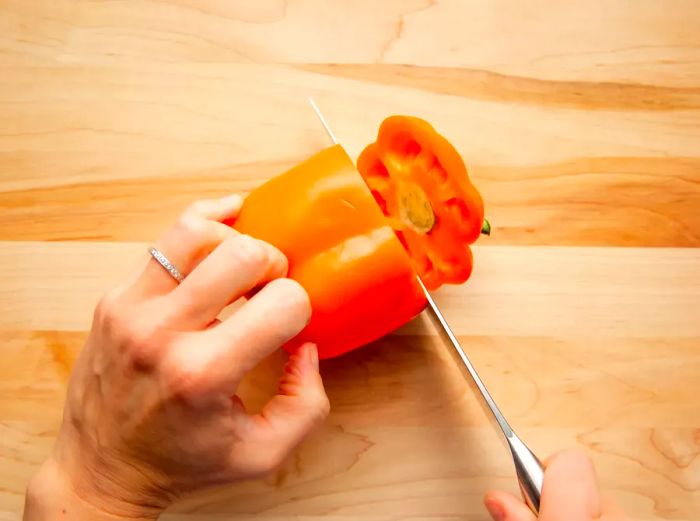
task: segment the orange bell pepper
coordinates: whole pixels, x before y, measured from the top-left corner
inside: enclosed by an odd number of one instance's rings
[[[288,348],[305,341],[316,342],[321,358],[334,357],[378,339],[408,322],[423,310],[427,303],[417,279],[418,273],[429,290],[446,283],[462,283],[472,272],[472,258],[469,246],[478,236],[484,222],[482,198],[469,181],[464,163],[453,147],[421,119],[394,116],[387,119],[380,127],[377,141],[365,148],[358,161],[359,173],[341,146],[330,147],[259,187],[249,194],[234,225],[237,230],[273,244],[289,259],[289,276],[299,282],[309,294],[312,308],[312,320]]]
[[[426,301],[409,258],[379,209],[351,160],[339,145],[324,150],[283,174],[272,179],[249,194],[234,225],[237,230],[273,244],[285,254],[289,261],[289,276],[299,282],[309,294],[312,310],[312,320],[292,344],[313,340],[318,346],[320,358],[329,358],[376,340],[411,320],[425,308]]]
[[[490,233],[490,225],[485,221],[482,198],[470,181],[465,165],[455,148],[426,122],[415,117],[393,116],[386,119],[380,127],[376,141],[365,148],[358,159],[358,169],[389,222],[412,259],[415,268],[428,289],[436,289],[444,283],[460,284],[467,280],[472,271],[472,255],[469,246],[483,233]]]

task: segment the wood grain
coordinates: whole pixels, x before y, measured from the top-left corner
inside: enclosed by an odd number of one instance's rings
[[[547,81],[534,90],[529,84],[513,80],[508,88],[499,78],[443,77],[438,70],[423,69],[406,77],[403,67],[340,67],[263,65],[129,65],[8,67],[5,79],[0,79],[0,101],[3,105],[0,147],[3,175],[0,181],[0,204],[8,210],[0,226],[0,239],[67,240],[151,240],[185,204],[182,199],[246,191],[329,143],[306,103],[306,95],[315,93],[344,145],[354,157],[372,139],[382,118],[391,113],[409,113],[427,118],[458,147],[484,197],[494,232],[491,243],[652,246],[697,246],[700,239],[700,162],[697,145],[700,141],[700,89],[677,89],[679,99],[660,88],[601,86],[596,83],[571,88]],[[620,100],[603,106],[597,100]],[[457,86],[446,96],[446,86]]]
[[[388,114],[411,114],[426,118],[460,150],[483,197],[495,234],[475,248],[476,271],[466,286],[442,289],[435,296],[508,418],[541,456],[567,446],[584,447],[595,459],[603,490],[640,521],[692,521],[700,517],[700,167],[700,8],[694,0],[618,0],[602,3],[495,0],[370,0],[327,2],[323,0],[197,1],[1,0],[0,9],[0,520],[20,520],[25,484],[50,449],[59,424],[67,379],[101,293],[143,264],[146,248],[192,199],[247,191],[329,144],[305,98],[314,95],[351,157],[356,157]],[[426,317],[420,317],[391,336],[321,367],[333,408],[330,420],[281,468],[266,479],[207,492],[177,504],[164,519],[303,521],[486,520],[480,497],[493,486],[516,492],[511,463],[479,406]],[[283,355],[266,360],[243,385],[248,406],[258,408],[274,388]]]

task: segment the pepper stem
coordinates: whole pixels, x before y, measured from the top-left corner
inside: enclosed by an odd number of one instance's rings
[[[481,230],[481,234],[485,235],[490,236],[491,232],[491,226],[489,221],[485,218],[483,222]]]

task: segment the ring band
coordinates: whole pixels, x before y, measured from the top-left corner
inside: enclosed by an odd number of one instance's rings
[[[149,248],[150,255],[180,284],[184,280],[184,276],[180,272],[167,258],[161,251],[154,247]]]

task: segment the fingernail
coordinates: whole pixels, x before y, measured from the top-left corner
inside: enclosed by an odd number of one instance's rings
[[[494,521],[506,521],[506,513],[503,507],[500,503],[493,501],[487,501],[485,505],[490,514]]]

